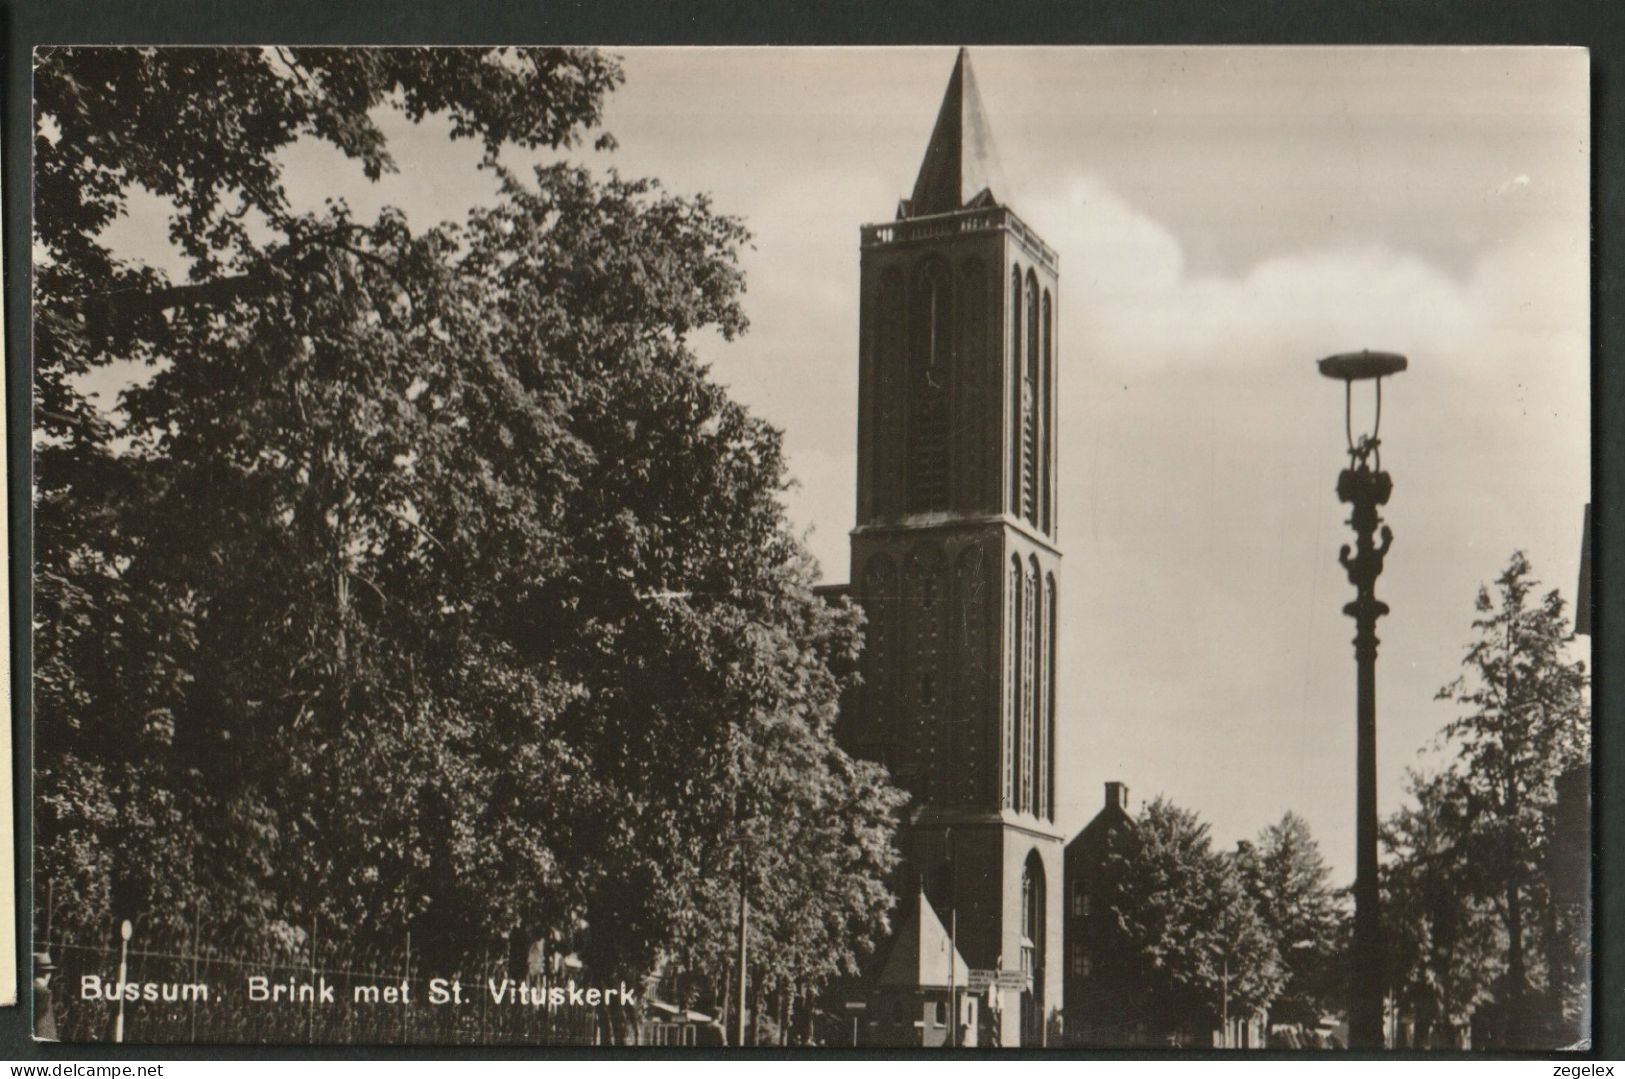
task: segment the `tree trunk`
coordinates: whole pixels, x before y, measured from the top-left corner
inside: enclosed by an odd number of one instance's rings
[[[1507,920],[1509,955],[1507,982],[1508,989],[1507,1012],[1507,1037],[1511,1047],[1521,1047],[1525,1041],[1525,1019],[1526,975],[1524,962],[1522,901],[1519,888],[1514,882],[1507,887]]]
[[[738,965],[737,1040],[740,1046],[746,1044],[748,963],[748,931],[749,901],[742,870],[739,899],[738,938],[737,961]],[[760,1010],[759,1005],[751,1010],[751,1018],[759,1018]],[[761,989],[758,983],[758,996]]]
[[[724,991],[722,997],[721,1017],[722,1027],[722,1043],[724,1047],[729,1045],[729,1033],[732,1029],[730,1008],[733,992],[732,980],[733,976],[732,963],[725,963]]]
[[[1565,1028],[1564,1011],[1565,991],[1568,985],[1570,965],[1565,949],[1566,938],[1559,937],[1558,903],[1548,890],[1545,903],[1541,912],[1542,934],[1546,944],[1546,983],[1547,989],[1542,1008],[1542,1019],[1553,1032]],[[1581,1037],[1576,1031],[1575,1038]]]
[[[758,976],[751,999],[750,1018],[750,1044],[757,1046],[762,1045],[762,1029],[761,1024],[764,1001],[762,978]]]
[[[1414,1023],[1411,1048],[1424,1049],[1429,1047],[1435,1023],[1435,1015],[1439,1009],[1432,993],[1426,993],[1418,999],[1414,1012]]]
[[[612,1035],[610,1029],[610,1018],[607,1014],[607,1009],[594,1009],[593,1022],[595,1033],[595,1045],[606,1045],[613,1044]]]

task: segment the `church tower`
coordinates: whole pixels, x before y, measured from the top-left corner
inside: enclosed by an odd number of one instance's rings
[[[914,799],[902,841],[906,862],[900,887],[923,888],[944,922],[956,921],[958,947],[970,969],[1005,971],[996,1020],[1000,1045],[1043,1045],[1061,1006],[1062,837],[1055,825],[1055,659],[1059,570],[1055,507],[1056,255],[1011,209],[968,56],[960,50],[911,196],[900,203],[895,221],[861,228],[860,371],[856,526],[851,535],[851,593],[868,615],[862,686],[843,715],[843,740],[855,753],[883,762]]]

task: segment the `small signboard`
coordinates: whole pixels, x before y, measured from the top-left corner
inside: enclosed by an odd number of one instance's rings
[[[864,1001],[848,1001],[844,1003],[845,1010],[856,1012],[865,1011],[867,1008],[867,1003]]]
[[[969,977],[966,988],[971,992],[979,992],[990,987],[1024,990],[1030,987],[1031,975],[1023,971],[972,969],[968,971]]]
[[[975,969],[969,969],[968,974],[967,989],[972,992],[978,992],[996,983],[999,972],[995,970]]]

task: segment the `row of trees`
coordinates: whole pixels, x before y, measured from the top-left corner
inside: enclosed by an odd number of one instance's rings
[[[813,596],[814,568],[780,506],[787,476],[778,432],[727,398],[686,344],[695,332],[742,333],[741,224],[696,199],[558,160],[521,177],[499,166],[503,146],[567,150],[592,132],[621,71],[593,50],[69,49],[43,51],[36,66],[36,876],[50,885],[58,933],[99,933],[124,916],[152,931],[259,934],[297,949],[312,931],[382,946],[408,930],[423,962],[452,964],[499,939],[521,956],[536,939],[567,942],[603,977],[633,980],[665,964],[701,972],[720,989],[740,888],[749,891],[758,985],[810,987],[850,970],[886,927],[899,795],[878,767],[850,758],[833,741],[834,710],[860,644],[858,612]],[[496,203],[418,231],[395,209],[362,221],[337,197],[318,213],[296,211],[283,188],[283,150],[300,139],[331,143],[374,179],[395,168],[378,116],[448,117],[451,137],[478,139],[502,182]],[[139,188],[170,203],[169,238],[190,267],[183,281],[108,248],[104,233]],[[89,387],[135,369],[114,408],[99,407]]]
[[[1589,835],[1585,802],[1589,745],[1586,666],[1569,656],[1571,632],[1558,591],[1542,593],[1521,551],[1475,602],[1474,634],[1459,678],[1437,694],[1457,711],[1438,736],[1447,763],[1432,774],[1411,773],[1408,803],[1384,822],[1383,919],[1394,1026],[1398,1041],[1420,1047],[1461,1047],[1470,1036],[1478,1047],[1555,1047],[1583,1038],[1589,990]],[[1304,820],[1291,813],[1233,852],[1213,849],[1208,825],[1194,813],[1159,798],[1129,827],[1112,832],[1091,898],[1101,916],[1090,919],[1091,949],[1102,984],[1118,987],[1113,998],[1090,999],[1105,1027],[1146,1024],[1172,1036],[1201,1037],[1228,1006],[1232,1016],[1267,1012],[1270,1023],[1312,1026],[1347,1007],[1348,891],[1331,887],[1326,866]],[[1565,775],[1574,779],[1575,805],[1560,807],[1557,793]]]
[[[1271,1023],[1317,1026],[1322,1016],[1343,1004],[1340,966],[1348,929],[1346,895],[1330,886],[1328,869],[1305,820],[1291,812],[1234,850],[1214,849],[1208,824],[1195,813],[1159,797],[1130,826],[1111,833],[1097,877],[1090,885],[1089,950],[1097,958],[1089,973],[1113,991],[1089,1002],[1097,1012],[1089,1021],[1122,1037],[1140,1023],[1149,1035],[1200,1042],[1228,1016],[1244,1019],[1267,1011]]]

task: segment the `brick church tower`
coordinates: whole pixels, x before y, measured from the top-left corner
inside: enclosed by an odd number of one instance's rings
[[[998,995],[995,1025],[1001,1045],[1043,1045],[1061,1007],[1062,837],[1055,825],[1055,655],[1060,558],[1055,511],[1056,255],[1010,208],[968,57],[961,49],[911,196],[900,203],[895,221],[862,228],[857,513],[851,540],[851,594],[868,614],[862,686],[842,719],[842,740],[857,754],[883,762],[914,798],[902,841],[906,862],[898,888],[924,891],[945,924],[956,921],[958,949],[970,969],[1012,971]]]

